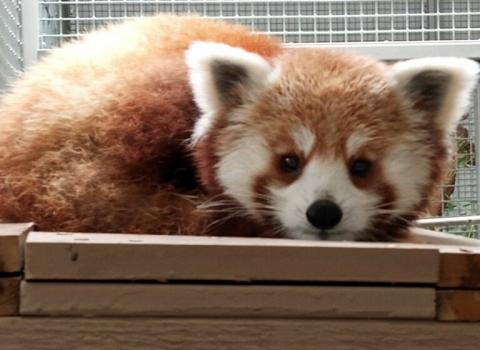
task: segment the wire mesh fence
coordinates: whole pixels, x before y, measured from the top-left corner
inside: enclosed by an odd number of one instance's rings
[[[21,30],[21,0],[2,0],[0,3],[0,84],[0,90],[8,85],[8,83],[17,77],[23,68]]]
[[[273,1],[159,0],[155,1],[99,0],[38,0],[38,50],[40,54],[108,24],[140,16],[147,16],[159,13],[184,14],[197,14],[210,18],[217,18],[245,25],[253,30],[278,37],[285,43],[317,44],[390,43],[416,43],[420,45],[428,43],[463,42],[472,42],[480,39],[480,0],[407,0],[345,1],[341,0],[321,1]],[[477,149],[480,132],[479,124],[480,106],[477,92],[472,111],[466,116],[457,131],[457,156],[432,207],[432,215],[448,217],[480,214],[478,203],[480,184]],[[0,45],[0,58],[3,67],[12,72],[21,68],[21,57],[11,52],[18,52],[20,42],[11,39],[6,46]],[[7,35],[2,31],[6,26],[2,17],[17,18],[9,22],[10,38],[19,38],[14,35],[19,29],[18,15],[14,15],[20,1],[3,1],[8,5],[0,5],[1,35]],[[448,231],[473,236],[477,234],[477,224],[446,226]],[[435,45],[430,53],[435,56]],[[383,50],[380,44],[377,50]]]
[[[279,37],[286,43],[363,42],[408,41],[480,40],[480,0],[399,0],[377,1],[226,1],[201,0],[127,1],[122,0],[98,1],[75,0],[53,1],[43,0],[41,4],[41,30],[40,43],[43,50],[116,20],[131,17],[150,15],[160,12],[178,14],[193,13],[243,24],[254,30]]]

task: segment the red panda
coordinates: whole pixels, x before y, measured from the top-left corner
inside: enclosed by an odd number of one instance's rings
[[[88,35],[83,39],[55,50],[39,64],[29,70],[0,101],[0,221],[34,221],[40,230],[202,235],[266,236],[334,240],[396,240],[429,205],[429,199],[440,181],[452,152],[450,135],[467,107],[478,73],[477,63],[459,58],[417,59],[388,65],[366,57],[321,49],[283,49],[276,40],[233,25],[194,17],[160,16],[136,20]]]

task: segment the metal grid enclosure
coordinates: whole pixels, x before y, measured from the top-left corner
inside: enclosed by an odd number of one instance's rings
[[[23,68],[21,31],[21,0],[2,0],[0,3],[0,92],[7,86],[9,82],[17,77]]]
[[[253,30],[278,37],[286,44],[379,44],[375,49],[381,53],[385,42],[392,44],[418,43],[414,50],[432,44],[430,55],[436,55],[436,46],[447,42],[465,44],[480,39],[480,0],[405,0],[345,1],[341,0],[321,1],[280,1],[266,0],[262,1],[170,0],[144,1],[110,0],[38,0],[39,29],[38,36],[38,50],[40,54],[107,24],[139,16],[146,16],[159,13],[196,14],[211,18],[220,18],[227,21],[244,24]],[[478,203],[480,184],[479,168],[480,158],[476,149],[480,144],[480,129],[478,122],[480,111],[479,95],[477,91],[473,109],[464,119],[457,133],[458,156],[436,198],[437,204],[432,211],[434,216],[460,216],[480,214]],[[5,68],[9,71],[18,71],[21,67],[21,59],[18,53],[21,47],[19,38],[20,28],[18,10],[20,1],[4,1],[0,6],[0,37],[2,41],[0,48],[1,71],[0,79],[3,79]],[[448,226],[449,231],[475,236],[477,232],[477,225]],[[9,40],[3,40],[3,36],[7,36]],[[452,55],[459,54],[455,50]]]
[[[41,23],[40,48],[46,49],[56,46],[66,40],[116,20],[131,17],[150,15],[161,12],[178,14],[193,13],[243,24],[254,30],[279,37],[286,43],[309,43],[413,41],[472,40],[480,39],[480,0],[406,0],[372,1],[266,1],[160,0],[156,1],[94,0],[41,0]]]

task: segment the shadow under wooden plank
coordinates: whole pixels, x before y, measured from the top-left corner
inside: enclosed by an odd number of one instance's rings
[[[19,309],[19,301],[20,277],[0,277],[0,316],[9,316],[18,315]]]
[[[437,293],[437,319],[444,321],[480,321],[480,290],[439,290]]]

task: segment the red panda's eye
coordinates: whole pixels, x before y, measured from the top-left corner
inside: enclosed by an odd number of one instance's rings
[[[281,156],[280,161],[280,169],[285,173],[293,173],[299,171],[301,168],[301,161],[299,157],[297,155],[293,154],[289,154]]]
[[[364,159],[358,159],[354,161],[353,161],[351,165],[350,170],[351,175],[356,177],[365,178],[369,175],[370,172],[372,167],[372,163],[368,160]]]

